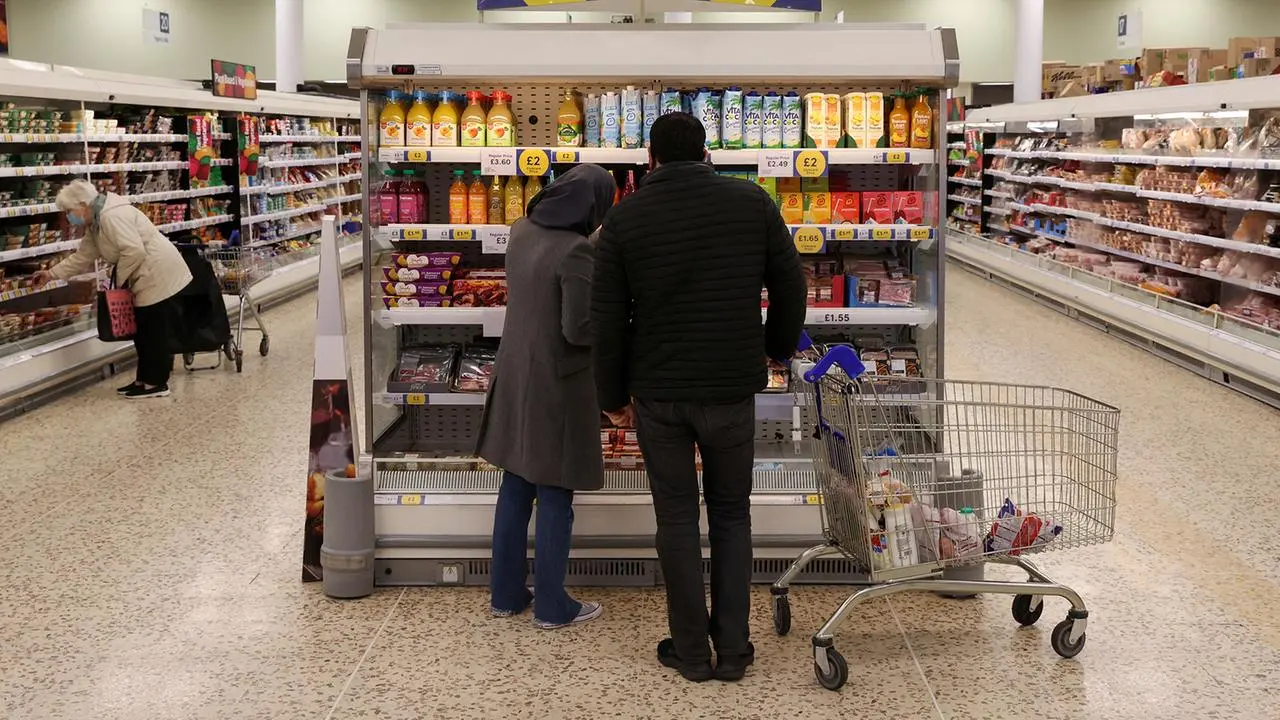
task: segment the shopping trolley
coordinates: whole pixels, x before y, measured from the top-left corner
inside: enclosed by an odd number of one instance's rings
[[[256,332],[261,334],[258,350],[261,356],[267,356],[270,348],[269,336],[257,307],[251,296],[252,287],[271,273],[272,257],[265,251],[242,247],[206,248],[202,254],[211,264],[223,295],[236,297],[238,305],[232,330],[232,340],[226,351],[228,358],[234,362],[237,372],[241,372],[243,365],[243,336],[245,332]],[[246,312],[253,323],[246,326]]]
[[[789,585],[813,559],[841,553],[868,576],[812,637],[815,675],[822,686],[836,691],[848,681],[848,664],[834,646],[834,633],[857,604],[897,592],[926,591],[958,595],[1013,594],[1012,616],[1022,626],[1034,625],[1041,616],[1043,595],[1064,597],[1072,607],[1051,634],[1051,646],[1061,657],[1072,658],[1084,648],[1088,611],[1079,594],[1042,573],[1027,557],[1036,553],[1082,547],[1109,541],[1114,533],[1119,410],[1070,391],[1045,387],[866,374],[854,350],[836,345],[815,363],[795,364],[807,414],[804,420],[820,495],[824,544],[805,550],[772,587],[775,630],[782,635],[790,631]],[[1030,578],[1024,582],[951,580],[941,576],[945,568],[986,562],[1016,565]]]

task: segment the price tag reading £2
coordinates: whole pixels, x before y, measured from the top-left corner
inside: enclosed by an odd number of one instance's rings
[[[795,150],[761,150],[758,157],[758,177],[795,177],[794,164]]]
[[[510,234],[510,229],[506,227],[487,229],[480,232],[482,247],[483,254],[506,254]]]
[[[502,176],[512,176],[517,174],[517,152],[515,148],[483,148],[480,152],[480,164],[483,175],[491,176],[495,175]]]

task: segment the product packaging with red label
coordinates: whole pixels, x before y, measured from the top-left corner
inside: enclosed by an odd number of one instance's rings
[[[890,224],[894,223],[893,200],[893,192],[862,192],[862,222],[868,224]]]
[[[905,191],[894,193],[894,223],[918,225],[924,223],[924,211],[922,203],[922,193],[918,191]]]
[[[861,209],[860,205],[861,199],[860,194],[856,192],[831,192],[831,224],[859,224],[861,215]]]

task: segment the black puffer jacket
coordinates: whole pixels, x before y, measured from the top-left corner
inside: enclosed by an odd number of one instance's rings
[[[784,362],[794,353],[804,321],[806,285],[799,259],[780,213],[764,189],[740,179],[718,176],[710,165],[698,161],[665,164],[646,176],[639,190],[612,209],[600,231],[593,284],[594,365],[601,409],[620,410],[632,397],[658,401],[734,402],[761,391],[766,385],[766,356]],[[760,289],[768,288],[770,301],[767,324],[761,322]]]

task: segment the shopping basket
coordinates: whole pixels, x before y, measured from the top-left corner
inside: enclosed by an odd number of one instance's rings
[[[1013,594],[1013,617],[1023,627],[1035,624],[1043,611],[1042,595],[1067,598],[1072,607],[1050,635],[1053,649],[1063,657],[1073,657],[1084,648],[1088,611],[1077,592],[1048,578],[1028,559],[1033,554],[1109,542],[1114,533],[1119,410],[1071,391],[1047,387],[867,374],[852,347],[835,346],[813,364],[797,362],[793,372],[806,406],[805,424],[819,491],[825,544],[806,550],[772,587],[775,628],[780,635],[790,631],[789,584],[816,557],[841,554],[851,559],[868,579],[843,602],[812,639],[816,677],[821,685],[835,691],[848,681],[848,664],[834,646],[834,633],[856,604],[897,592],[928,591],[958,595]],[[988,562],[1016,565],[1029,575],[1026,582],[947,579],[942,574],[947,567]]]

